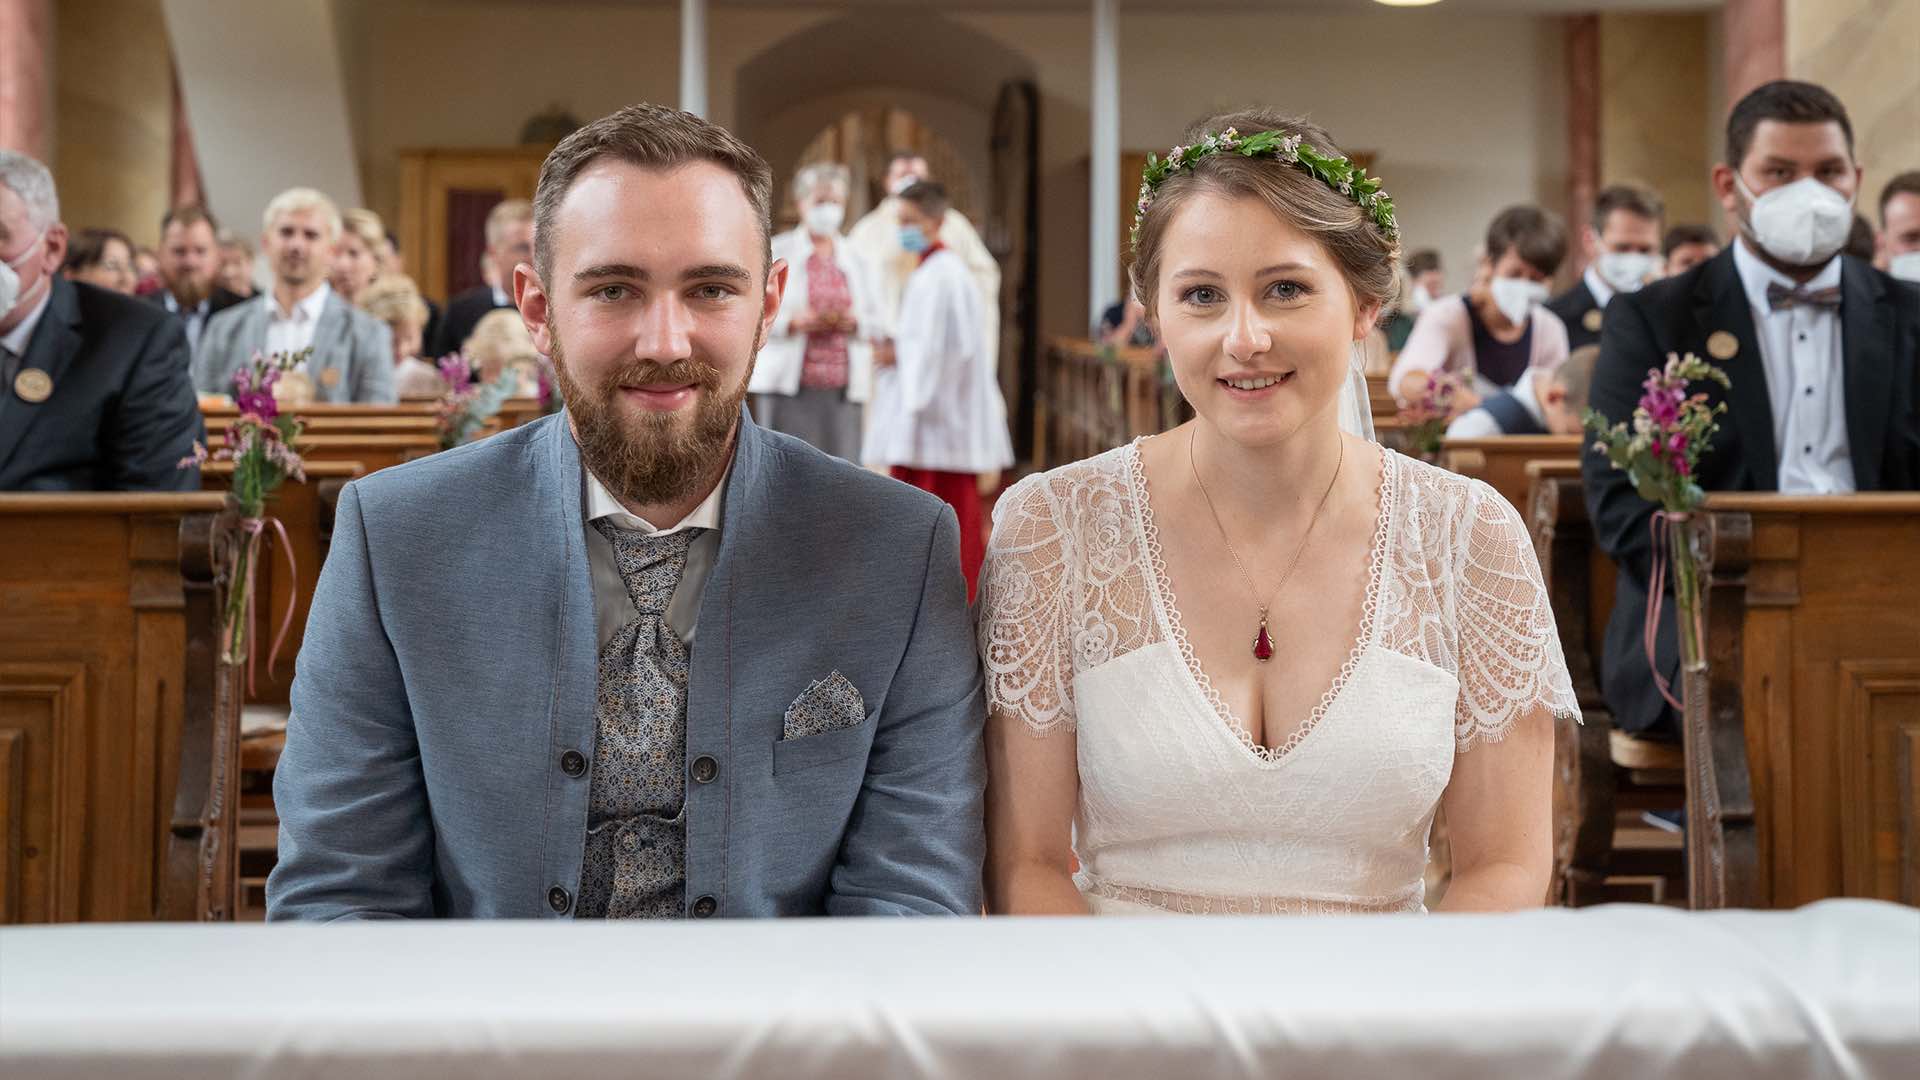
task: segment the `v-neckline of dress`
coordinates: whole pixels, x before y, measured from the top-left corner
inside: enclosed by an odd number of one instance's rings
[[[1318,702],[1305,719],[1278,746],[1268,747],[1254,741],[1249,727],[1229,707],[1198,660],[1185,629],[1167,573],[1139,445],[1151,436],[1141,436],[1128,446],[1128,476],[1136,526],[1144,540],[1149,585],[1162,628],[1177,648],[1188,682],[1215,719],[1261,767],[1278,767],[1312,734],[1348,684],[1375,637],[1386,550],[1396,489],[1396,462],[1393,450],[1380,446],[1381,468],[1376,504],[1377,518],[1370,548],[1360,624],[1349,654]]]

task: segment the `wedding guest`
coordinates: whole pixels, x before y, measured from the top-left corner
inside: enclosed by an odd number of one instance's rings
[[[517,382],[513,397],[538,397],[542,376],[552,372],[535,347],[525,323],[516,310],[503,309],[489,312],[481,319],[468,339],[464,353],[482,382],[492,382],[504,372],[511,372]]]
[[[209,317],[193,362],[194,384],[205,394],[224,394],[230,391],[232,374],[259,354],[297,353],[311,347],[312,356],[282,378],[280,388],[291,401],[390,403],[394,400],[391,332],[380,321],[357,309],[332,290],[327,281],[341,229],[341,216],[333,201],[311,188],[293,188],[278,194],[268,205],[263,216],[263,246],[274,276],[270,291]]]
[[[132,243],[124,234],[112,229],[86,228],[72,238],[61,271],[65,278],[126,295],[132,295],[136,281],[132,266]]]
[[[42,162],[13,150],[0,150],[0,491],[193,491],[199,488],[198,468],[178,468],[204,430],[188,371],[187,345],[178,323],[148,303],[59,274],[69,246],[53,178]]]
[[[1591,222],[1582,230],[1582,245],[1587,265],[1579,282],[1545,306],[1563,322],[1571,349],[1599,343],[1604,309],[1615,294],[1633,291],[1660,276],[1660,244],[1665,205],[1657,194],[1650,189],[1631,183],[1605,187],[1596,198]]]
[[[788,264],[786,296],[754,369],[750,386],[754,419],[761,426],[799,438],[825,452],[853,462],[859,459],[864,409],[873,389],[873,342],[889,337],[888,318],[872,268],[840,235],[851,181],[847,168],[837,164],[813,164],[799,170],[791,194],[802,218],[800,226],[774,239],[774,257]]]
[[[361,294],[360,310],[385,324],[391,334],[394,392],[399,401],[436,400],[446,395],[447,387],[436,365],[421,357],[424,326],[428,316],[426,306],[414,282],[403,275],[385,275],[375,279]]]
[[[1512,385],[1530,368],[1557,366],[1569,353],[1565,325],[1542,305],[1548,296],[1548,284],[1566,255],[1568,233],[1560,216],[1536,206],[1523,205],[1506,208],[1490,223],[1474,284],[1467,294],[1435,302],[1421,312],[1393,367],[1388,384],[1402,402],[1417,395],[1434,372],[1448,372],[1470,380],[1470,386],[1455,397],[1462,412],[1480,399]]]
[[[1709,226],[1701,224],[1679,224],[1670,228],[1662,240],[1662,251],[1666,277],[1676,276],[1717,255],[1721,249],[1721,243],[1717,233]]]
[[[1882,228],[1879,237],[1880,257],[1884,263],[1882,267],[1895,278],[1912,283],[1920,283],[1920,170],[1913,170],[1896,175],[1882,190],[1879,201],[1879,210]]]
[[[1485,398],[1480,405],[1454,419],[1444,432],[1448,439],[1485,438],[1507,435],[1581,435],[1593,368],[1600,352],[1597,344],[1574,349],[1567,360],[1556,367],[1531,369],[1510,389]]]
[[[486,252],[482,261],[493,276],[488,282],[452,297],[449,301],[437,336],[432,343],[432,353],[437,357],[460,351],[482,316],[493,310],[515,306],[507,290],[512,284],[514,266],[533,259],[533,205],[525,200],[506,200],[496,205],[488,214],[485,224]]]
[[[917,254],[901,247],[898,221],[902,194],[913,184],[938,180],[924,154],[911,150],[900,150],[891,155],[885,177],[887,196],[852,227],[847,238],[853,249],[873,267],[879,283],[882,313],[891,320],[900,313],[906,284],[921,262]],[[980,300],[981,325],[979,334],[989,365],[997,369],[1000,331],[999,299],[1001,280],[1000,266],[966,216],[949,204],[940,227],[946,248],[961,258],[975,282]]]
[[[1877,250],[1877,236],[1871,224],[1864,215],[1856,211],[1853,216],[1846,243],[1842,250],[1844,254],[1871,263],[1875,261]]]
[[[257,292],[253,277],[254,271],[254,253],[250,244],[243,238],[229,230],[221,230],[218,234],[220,249],[220,264],[217,280],[219,286],[228,292],[243,299],[251,299]]]
[[[1732,383],[1728,391],[1710,383],[1696,388],[1729,408],[1694,474],[1704,490],[1821,493],[1914,489],[1920,485],[1920,417],[1915,414],[1920,374],[1920,290],[1843,253],[1861,183],[1850,121],[1841,102],[1820,85],[1778,80],[1751,91],[1732,108],[1726,124],[1724,161],[1712,168],[1711,183],[1737,235],[1725,251],[1690,270],[1619,299],[1607,319],[1591,389],[1592,408],[1613,422],[1630,421],[1649,369],[1671,354],[1694,354],[1723,368]],[[1603,691],[1618,726],[1629,732],[1677,738],[1677,723],[1652,678],[1654,669],[1677,685],[1678,663],[1670,605],[1658,632],[1655,668],[1648,661],[1642,635],[1653,559],[1648,520],[1655,509],[1602,454],[1583,455],[1584,490],[1596,542],[1618,565],[1616,599],[1603,650]]]
[[[871,420],[861,460],[889,468],[892,476],[934,494],[953,507],[959,523],[961,565],[972,595],[984,553],[984,524],[979,475],[1004,469],[1014,464],[1004,401],[981,332],[981,297],[964,260],[943,245],[948,197],[942,185],[924,181],[906,189],[899,197],[899,230],[902,247],[918,254],[921,263],[908,282],[894,327],[892,361],[877,374]]]
[[[241,302],[243,298],[221,287],[218,282],[220,257],[216,234],[218,226],[206,208],[190,205],[171,209],[162,217],[159,257],[163,288],[151,298],[182,321],[190,348],[195,350],[208,317]]]
[[[1420,249],[1408,256],[1405,263],[1405,271],[1412,281],[1411,303],[1415,316],[1445,294],[1445,278],[1439,252],[1433,249]]]
[[[1554,721],[1579,714],[1526,524],[1490,486],[1400,455],[1340,427],[1339,416],[1365,417],[1366,393],[1351,360],[1396,286],[1399,228],[1373,182],[1338,171],[1330,184],[1307,161],[1346,164],[1326,132],[1302,120],[1251,110],[1216,117],[1188,131],[1169,175],[1144,193],[1130,272],[1196,419],[1095,457],[1024,478],[1000,497],[978,611],[988,699],[988,894],[994,913],[1244,914],[1423,911],[1430,825],[1443,808],[1451,837],[1452,879],[1440,907],[1460,911],[1539,907],[1550,881]]]
[[[160,272],[158,254],[152,249],[145,246],[135,246],[133,259],[136,282],[134,291],[135,295],[143,297],[150,296],[164,287]]]
[[[1153,348],[1156,343],[1151,327],[1145,317],[1145,308],[1130,294],[1123,300],[1109,306],[1103,314],[1096,330],[1096,340],[1101,344],[1118,348]]]
[[[755,425],[742,408],[755,351],[781,308],[785,269],[771,259],[771,169],[750,147],[688,112],[637,104],[575,130],[546,158],[536,192],[536,255],[513,270],[517,304],[539,350],[553,359],[567,410],[459,449],[374,473],[346,486],[299,657],[286,744],[274,778],[280,854],[267,886],[269,918],[637,918],[975,914],[981,909],[983,707],[952,513],[935,499]]]
[[[363,208],[352,208],[341,213],[343,229],[335,249],[328,282],[335,293],[351,304],[358,305],[360,294],[378,274],[378,251],[385,238],[384,224],[376,213]]]

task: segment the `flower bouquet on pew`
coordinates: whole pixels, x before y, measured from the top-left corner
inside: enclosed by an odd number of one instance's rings
[[[519,389],[519,376],[512,367],[504,367],[492,381],[485,381],[482,372],[464,354],[454,353],[438,361],[439,372],[449,388],[438,407],[438,430],[442,449],[450,449],[468,443]]]
[[[1703,664],[1704,636],[1699,563],[1689,542],[1691,517],[1707,497],[1695,478],[1699,458],[1719,428],[1718,418],[1727,410],[1724,402],[1709,406],[1705,392],[1690,392],[1693,384],[1706,380],[1728,389],[1731,383],[1725,372],[1690,353],[1683,357],[1670,353],[1665,366],[1650,369],[1630,422],[1613,423],[1589,407],[1584,423],[1599,436],[1593,451],[1606,454],[1615,469],[1625,472],[1637,493],[1658,508],[1651,521],[1653,565],[1643,643],[1661,695],[1677,710],[1681,709],[1652,655],[1669,564],[1671,568],[1682,670],[1698,670]]]
[[[1437,461],[1445,431],[1454,415],[1466,383],[1458,375],[1443,371],[1428,373],[1426,380],[1398,409],[1398,417],[1405,426],[1408,446],[1422,459],[1431,463]]]
[[[230,552],[227,570],[228,593],[223,617],[222,656],[230,664],[247,663],[250,691],[253,680],[252,614],[255,590],[255,574],[262,538],[270,530],[277,536],[288,561],[291,581],[298,572],[283,524],[266,513],[267,502],[286,478],[305,481],[303,462],[294,445],[303,429],[300,419],[282,414],[275,390],[283,377],[310,359],[311,348],[296,353],[256,354],[250,363],[235,372],[232,382],[233,398],[238,414],[225,431],[220,448],[212,451],[196,440],[193,455],[181,461],[180,468],[198,467],[209,461],[231,462],[233,467],[228,500],[240,517],[245,540]],[[269,671],[275,665],[293,616],[294,598],[292,594],[268,659]]]

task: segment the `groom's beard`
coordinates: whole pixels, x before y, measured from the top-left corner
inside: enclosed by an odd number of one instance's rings
[[[648,505],[685,499],[715,480],[727,459],[761,338],[757,330],[752,353],[739,384],[723,390],[721,369],[696,356],[664,365],[636,360],[614,370],[592,387],[572,378],[557,331],[553,336],[551,357],[560,391],[573,425],[584,463],[614,495],[627,504]],[[618,406],[619,386],[645,383],[692,384],[698,388],[697,402],[690,411],[627,413]]]

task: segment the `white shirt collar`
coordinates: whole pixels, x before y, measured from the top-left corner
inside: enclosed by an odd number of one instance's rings
[[[48,290],[22,320],[0,340],[0,344],[19,357],[24,358],[34,332],[49,306],[53,290],[51,281]]]
[[[1552,379],[1550,369],[1540,368],[1531,368],[1510,388],[1510,393],[1529,415],[1544,429],[1547,425],[1545,414],[1537,394],[1537,385],[1540,380]]]
[[[1841,280],[1841,257],[1835,254],[1815,277],[1802,286],[1765,263],[1749,249],[1744,236],[1737,236],[1734,243],[1734,258],[1735,266],[1750,306],[1761,321],[1773,311],[1766,295],[1769,283],[1776,283],[1788,288],[1803,288],[1810,290],[1839,287]]]
[[[493,303],[497,307],[508,307],[513,306],[512,301],[503,288],[496,286],[491,286],[491,290]]]
[[[1597,265],[1589,265],[1583,273],[1583,281],[1594,299],[1598,307],[1604,309],[1609,303],[1615,292],[1601,277],[1597,270]]]
[[[277,301],[270,291],[266,294],[270,317],[274,321],[305,323],[317,322],[331,293],[330,285],[324,281],[311,294],[297,302],[293,311],[282,314]]]
[[[726,488],[731,469],[731,459],[720,479],[702,502],[681,521],[668,528],[659,528],[626,510],[618,500],[588,468],[584,470],[586,478],[587,520],[591,522],[603,518],[612,518],[615,527],[639,532],[649,536],[666,536],[690,528],[719,530]]]

